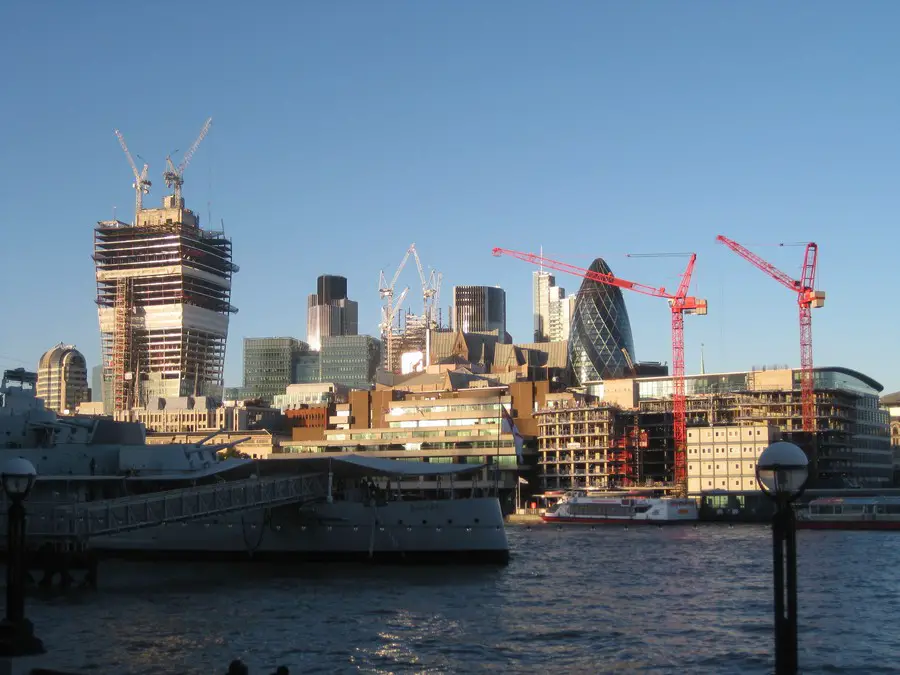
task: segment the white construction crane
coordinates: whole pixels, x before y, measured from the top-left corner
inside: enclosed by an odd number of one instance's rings
[[[117,128],[115,133],[122,148],[125,153],[134,175],[135,181],[133,185],[136,194],[134,226],[138,225],[139,215],[142,210],[142,198],[144,194],[148,194],[151,186],[151,182],[148,178],[148,165],[145,163],[141,172],[139,172],[122,135]]]
[[[177,205],[181,205],[183,178],[183,174],[198,147],[209,131],[213,119],[210,116],[206,121],[199,135],[190,148],[185,154],[177,169],[173,163],[170,156],[166,157],[167,168],[163,175],[167,187],[173,188],[174,192],[175,201]]]
[[[389,370],[392,366],[391,358],[393,357],[392,351],[395,317],[403,302],[409,290],[409,287],[405,287],[397,299],[396,304],[389,303],[382,307],[382,319],[379,325],[382,335],[388,346],[388,359],[386,363]]]
[[[393,362],[393,320],[396,313],[396,307],[400,306],[408,288],[402,293],[395,306],[394,301],[394,289],[399,276],[410,256],[415,250],[415,244],[412,244],[407,250],[390,283],[387,283],[383,269],[380,273],[379,284],[379,291],[380,297],[384,303],[382,310],[382,326],[388,321],[388,329],[382,331],[382,335],[385,345],[385,363],[388,369],[392,368]]]

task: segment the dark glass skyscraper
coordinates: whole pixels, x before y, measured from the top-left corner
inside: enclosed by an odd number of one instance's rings
[[[633,362],[635,357],[632,333],[628,315],[621,289],[585,278],[580,288],[572,317],[569,344],[569,360],[576,378],[579,383],[626,376],[630,372],[627,360],[622,350],[626,349]],[[591,271],[606,274],[612,273],[606,262],[598,257],[590,266]]]

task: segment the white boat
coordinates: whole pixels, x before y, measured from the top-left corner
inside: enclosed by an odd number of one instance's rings
[[[593,496],[584,491],[572,491],[563,496],[555,505],[547,509],[542,516],[543,521],[550,523],[613,524],[668,524],[698,521],[698,512],[696,502],[689,499],[680,499],[665,497],[649,497],[625,494],[621,496]]]
[[[815,499],[804,506],[796,506],[797,527],[801,529],[879,530],[900,530],[900,497],[889,497],[871,496],[869,497],[827,497]]]
[[[35,466],[39,475],[28,501],[28,536],[36,539],[58,530],[61,511],[128,502],[139,512],[142,501],[158,499],[162,492],[207,486],[275,481],[280,477],[319,475],[323,489],[304,502],[225,513],[197,519],[185,518],[147,527],[136,526],[127,531],[89,537],[89,547],[101,555],[155,559],[349,560],[507,563],[509,549],[499,501],[476,490],[453,490],[453,477],[479,471],[480,465],[407,462],[356,455],[289,460],[222,459],[218,452],[229,446],[196,444],[145,445],[143,426],[88,418],[58,418],[27,390],[9,384],[5,378],[0,391],[0,439],[7,439],[0,451],[0,465],[8,457],[25,457]],[[447,481],[441,498],[422,498],[422,481],[429,478]]]

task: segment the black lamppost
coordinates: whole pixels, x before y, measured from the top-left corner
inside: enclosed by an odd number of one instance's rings
[[[808,479],[808,459],[803,450],[795,444],[786,442],[776,442],[765,449],[757,461],[756,476],[761,489],[775,501],[776,507],[772,525],[773,541],[775,635],[775,675],[795,675],[798,669],[797,646],[796,528],[792,503],[803,493]]]
[[[44,653],[42,641],[33,635],[33,625],[24,616],[25,582],[25,509],[23,504],[35,481],[36,471],[33,465],[22,457],[9,460],[0,470],[0,481],[8,499],[6,607],[6,617],[0,624],[0,656],[24,656]]]

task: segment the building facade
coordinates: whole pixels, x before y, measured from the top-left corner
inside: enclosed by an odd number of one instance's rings
[[[542,270],[533,272],[533,317],[534,325],[533,342],[545,342],[550,340],[549,334],[550,312],[550,288],[555,286],[555,277],[548,272]]]
[[[308,296],[307,341],[312,351],[320,351],[324,336],[355,336],[358,332],[358,303],[347,298],[347,281],[345,277],[336,275],[323,275],[317,278],[317,292]]]
[[[630,322],[621,289],[589,279],[584,279],[576,298],[569,336],[569,358],[575,379],[581,384],[601,380],[625,377],[631,373],[628,359],[635,360],[634,346]],[[598,258],[590,265],[590,271],[605,274],[613,274],[606,262]]]
[[[104,386],[104,378],[103,376],[104,368],[102,364],[98,364],[91,369],[91,402],[97,402],[102,403],[105,397]]]
[[[522,448],[522,463],[518,459],[515,438],[501,411],[501,406],[512,417],[523,436],[529,434],[528,421],[520,419],[516,406],[521,404],[523,413],[530,418],[533,397],[520,392],[531,391],[531,383],[525,383],[516,390],[521,393],[518,397],[507,387],[452,391],[411,392],[394,389],[350,393],[348,403],[338,405],[323,438],[284,442],[280,453],[271,457],[285,459],[313,455],[317,456],[353,452],[370,456],[443,464],[450,463],[485,464],[484,470],[470,478],[456,481],[455,488],[463,490],[499,491],[507,499],[514,493],[519,472],[534,464],[534,449]],[[429,492],[452,487],[445,477],[443,485],[434,481],[414,481],[405,486]]]
[[[339,384],[351,389],[368,389],[373,385],[382,358],[381,341],[366,335],[353,335],[351,336],[325,336],[322,340],[320,381]]]
[[[556,278],[548,272],[538,271],[533,273],[533,300],[534,342],[563,341],[569,339],[569,326],[571,314],[570,308],[575,297],[567,298],[565,289],[556,285]]]
[[[740,426],[734,425],[689,428],[687,432],[687,450],[688,494],[695,495],[710,491],[734,492],[738,493],[760,491],[756,477],[756,463],[761,453],[771,444],[781,439],[781,431],[775,426],[760,422]]]
[[[549,312],[549,338],[551,342],[557,342],[568,341],[570,336],[571,323],[577,295],[567,296],[564,288],[558,287],[553,287],[548,290],[550,295]]]
[[[308,352],[308,346],[295,338],[289,337],[244,338],[242,398],[257,398],[272,403],[276,395],[283,394],[287,386],[292,384],[298,358],[303,354]]]
[[[504,290],[498,287],[478,286],[454,286],[453,291],[453,329],[466,333],[499,331],[500,340],[506,342],[506,295]]]
[[[885,487],[893,482],[893,454],[890,442],[889,414],[880,406],[879,395],[883,386],[870,377],[848,368],[826,367],[814,370],[816,433],[812,435],[802,432],[802,405],[799,369],[788,369],[695,375],[685,378],[688,427],[703,426],[765,424],[775,426],[786,440],[802,446],[810,458],[810,487],[832,488],[853,487]],[[670,434],[673,384],[670,376],[634,379],[635,391],[642,415],[656,415],[657,425],[651,435],[664,437]]]
[[[274,397],[274,406],[284,412],[288,410],[312,406],[326,406],[346,401],[349,391],[347,387],[339,384],[331,383],[304,383],[289,385],[284,393]]]
[[[104,398],[107,410],[123,410],[152,398],[216,394],[221,391],[226,341],[230,314],[237,311],[230,303],[232,275],[239,270],[232,262],[232,243],[223,233],[201,229],[199,217],[184,205],[184,200],[173,195],[165,197],[162,208],[144,209],[137,213],[134,225],[115,220],[99,222],[94,232],[94,254],[104,380],[111,395]]]
[[[86,363],[84,357],[74,346],[61,343],[43,354],[39,362],[37,374],[37,397],[43,399],[46,407],[59,413],[74,414],[80,404],[89,400],[90,392],[88,385]]]
[[[833,367],[815,369],[816,434],[802,432],[802,410],[799,371],[790,369],[695,375],[686,377],[688,490],[693,494],[711,490],[734,492],[756,491],[755,462],[762,450],[776,440],[787,440],[801,446],[810,458],[810,488],[888,487],[893,483],[895,461],[890,439],[887,411],[879,408],[878,394],[882,385],[851,369]],[[545,407],[538,411],[541,484],[544,489],[599,488],[664,485],[673,483],[675,452],[673,433],[672,377],[665,376],[609,380],[589,386],[584,394],[571,392],[548,395]]]

